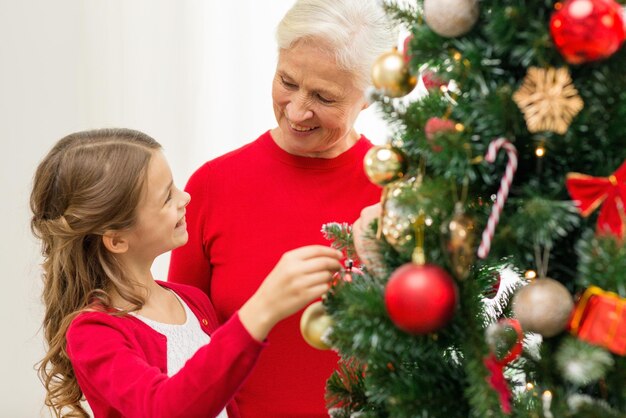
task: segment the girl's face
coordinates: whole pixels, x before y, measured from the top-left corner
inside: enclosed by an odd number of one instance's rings
[[[358,115],[367,105],[363,92],[354,86],[354,75],[338,67],[334,58],[318,46],[309,42],[298,42],[292,48],[279,51],[279,57],[272,88],[273,107],[278,127],[272,131],[273,138],[280,147],[291,154],[310,157],[333,158],[349,149],[359,138],[353,126]]]
[[[137,221],[127,236],[129,240],[129,254],[137,257],[138,262],[147,262],[152,263],[156,257],[166,252],[183,245],[187,242],[188,236],[185,219],[185,209],[190,200],[190,195],[174,186],[171,170],[162,152],[154,151],[148,167],[146,180],[142,191],[142,195],[137,209]]]

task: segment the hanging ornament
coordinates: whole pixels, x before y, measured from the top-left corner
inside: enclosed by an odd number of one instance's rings
[[[348,283],[352,282],[354,278],[364,275],[361,269],[354,267],[354,260],[348,259],[345,264],[346,264],[345,268],[333,274],[331,281],[331,287],[335,287],[341,283]]]
[[[532,133],[544,131],[551,131],[560,134],[565,134],[572,120],[582,109],[584,104],[575,87],[567,68],[563,67],[558,69],[551,67],[544,69],[536,67],[530,67],[522,85],[513,95],[513,99],[524,115],[528,130]]]
[[[416,77],[410,74],[409,67],[401,53],[395,47],[393,50],[385,53],[378,57],[372,68],[372,80],[375,87],[381,90],[384,95],[393,98],[401,97],[406,95],[414,89],[417,83]]]
[[[477,0],[424,0],[424,19],[431,30],[441,36],[446,37],[455,37],[460,36],[470,31],[478,19],[479,15],[479,8]]]
[[[436,143],[437,134],[444,133],[450,133],[456,131],[456,123],[452,120],[435,117],[429,118],[424,126],[424,130],[426,138],[430,145],[431,149],[435,152],[439,152],[443,150],[442,146]]]
[[[411,334],[425,334],[433,332],[447,324],[452,317],[458,300],[458,292],[455,282],[445,270],[433,264],[420,265],[412,263],[407,263],[396,270],[390,277],[385,290],[385,304],[391,321],[400,329]]]
[[[507,154],[508,158],[504,176],[501,181],[499,189],[496,196],[496,200],[493,205],[491,213],[488,219],[487,226],[483,232],[481,242],[477,254],[479,258],[485,259],[490,251],[491,242],[495,232],[495,228],[499,221],[499,218],[508,195],[513,179],[515,173],[517,169],[517,151],[514,145],[504,138],[499,138],[490,142],[487,152],[485,156],[485,161],[491,163],[495,162],[497,154],[500,148],[504,148]]]
[[[605,291],[595,286],[591,286],[586,290],[577,303],[569,325],[570,332],[581,340],[603,347],[616,354],[622,356],[626,356],[626,299],[615,293]]]
[[[513,298],[513,311],[515,316],[519,321],[524,331],[538,333],[545,337],[551,337],[556,335],[565,329],[570,315],[573,308],[573,298],[567,289],[559,282],[549,278],[546,277],[535,280],[517,291]]]
[[[587,217],[596,209],[601,206],[597,222],[597,231],[601,233],[610,233],[620,238],[624,236],[626,229],[626,160],[620,167],[607,178],[595,177],[578,173],[568,173],[566,179],[566,187],[570,195],[577,205],[583,217]]]
[[[326,336],[332,328],[333,324],[333,318],[327,313],[321,300],[316,301],[311,304],[302,312],[302,317],[300,317],[300,332],[305,341],[312,347],[321,350],[327,350],[331,347],[326,342]]]
[[[380,226],[382,234],[387,242],[397,251],[401,254],[409,254],[414,247],[415,237],[414,225],[418,217],[422,210],[420,202],[419,187],[421,184],[421,179],[413,177],[405,181],[400,181],[387,186],[383,207],[382,219]]]
[[[466,214],[463,210],[462,205],[457,204],[452,218],[442,223],[441,228],[443,247],[447,255],[454,274],[458,279],[466,279],[475,260],[475,238],[476,228],[474,219]]]
[[[484,359],[484,363],[489,372],[487,378],[487,382],[499,395],[501,409],[506,414],[512,413],[511,399],[512,397],[511,392],[503,372],[505,366],[520,356],[522,352],[523,333],[520,323],[514,319],[504,318],[489,326],[486,331],[486,339],[491,353]]]
[[[566,61],[571,64],[580,64],[586,62],[604,59],[610,56],[618,50],[624,40],[625,33],[621,5],[613,0],[568,0],[562,3],[557,3],[556,10],[553,14],[550,21],[550,32],[557,48]]]
[[[364,161],[364,169],[368,177],[371,182],[380,186],[386,185],[403,177],[407,171],[408,163],[406,158],[400,149],[391,146],[388,144],[383,146],[374,146],[365,154]]]

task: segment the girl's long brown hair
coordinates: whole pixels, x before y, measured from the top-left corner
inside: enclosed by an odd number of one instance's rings
[[[46,405],[50,407],[56,417],[89,417],[80,402],[83,397],[66,351],[65,333],[73,318],[96,300],[101,307],[110,307],[109,291],[114,290],[137,309],[143,305],[143,299],[132,286],[114,257],[103,245],[102,236],[106,231],[127,229],[135,223],[135,209],[138,204],[151,155],[161,147],[155,140],[140,132],[123,129],[108,129],[81,132],[69,135],[58,142],[39,165],[36,171],[30,201],[32,213],[31,228],[42,244],[43,264],[43,300],[45,307],[43,326],[48,352],[38,365],[39,376],[46,389]]]

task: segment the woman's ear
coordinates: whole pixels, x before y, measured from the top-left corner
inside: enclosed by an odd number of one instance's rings
[[[361,110],[363,110],[367,109],[370,105],[370,100],[367,99],[367,97],[365,97],[363,101],[364,102],[362,106]],[[367,96],[367,92],[366,95]]]
[[[114,231],[106,231],[102,238],[103,243],[106,249],[111,252],[115,254],[119,254],[124,253],[128,250],[128,242],[122,234],[118,232]]]

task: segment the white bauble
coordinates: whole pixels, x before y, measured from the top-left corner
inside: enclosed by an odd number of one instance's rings
[[[424,0],[424,18],[428,26],[436,33],[444,37],[456,37],[469,32],[476,22],[479,16],[479,11],[478,0]]]

